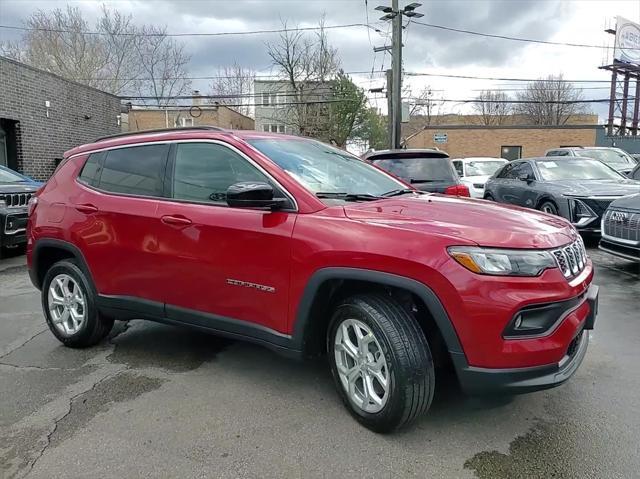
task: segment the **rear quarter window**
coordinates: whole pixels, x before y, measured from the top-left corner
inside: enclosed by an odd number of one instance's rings
[[[88,185],[93,186],[97,186],[97,182],[101,168],[101,163],[104,156],[105,156],[104,152],[100,152],[96,153],[90,154],[83,167],[78,177],[79,181]]]

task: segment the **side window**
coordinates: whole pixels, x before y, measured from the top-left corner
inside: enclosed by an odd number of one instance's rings
[[[546,152],[545,156],[558,156],[559,152],[554,150],[553,150]]]
[[[513,168],[512,173],[514,178],[518,178],[522,175],[526,174],[531,178],[535,178],[533,170],[530,164],[526,162],[523,162],[518,164]]]
[[[100,175],[101,163],[102,159],[106,152],[99,152],[97,153],[90,154],[78,177],[79,181],[88,185],[93,186],[97,186],[97,181]]]
[[[463,163],[460,161],[454,161],[453,164],[457,173],[460,177],[463,177],[464,175],[463,167]]]
[[[105,159],[99,181],[99,188],[110,192],[144,196],[163,196],[163,180],[168,150],[168,145],[161,144],[157,145],[140,146],[109,150]]]
[[[515,178],[512,175],[513,168],[517,166],[517,164],[509,163],[504,166],[500,172],[496,176],[496,178],[504,179]]]
[[[269,179],[261,172],[241,156],[229,148],[222,145],[210,143],[183,143],[177,145],[176,152],[173,179],[172,198],[191,201],[226,204],[226,189],[236,182],[251,181],[270,183]]]
[[[560,150],[558,151],[557,151],[555,156],[569,156],[570,154],[571,153],[567,150]]]

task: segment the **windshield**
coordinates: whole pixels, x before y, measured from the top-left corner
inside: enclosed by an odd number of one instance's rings
[[[592,158],[599,160],[616,169],[634,167],[637,163],[628,155],[621,151],[606,149],[592,149],[594,150],[585,149],[583,150],[579,150],[579,156]]]
[[[538,168],[542,179],[547,181],[562,180],[591,180],[612,179],[617,180],[623,178],[620,174],[598,161],[585,159],[564,159],[557,161],[541,161],[535,162]]]
[[[0,167],[0,183],[7,183],[26,182],[25,178],[9,170],[4,169]]]
[[[494,161],[471,161],[465,164],[465,176],[475,176],[492,175],[499,168],[506,163],[503,161],[496,160]]]
[[[375,165],[411,183],[445,181],[450,182],[455,179],[454,171],[448,158],[410,157],[401,157],[403,158],[373,159]]]
[[[314,193],[342,193],[354,195],[373,195],[377,196],[400,189],[407,188],[403,184],[347,152],[332,147],[317,141],[302,139],[296,140],[290,139],[261,138],[247,140],[250,144],[268,157],[305,187]]]

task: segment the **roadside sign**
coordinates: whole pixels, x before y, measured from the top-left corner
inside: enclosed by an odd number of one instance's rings
[[[436,143],[440,144],[447,143],[448,137],[447,133],[434,133],[433,136],[433,141]]]

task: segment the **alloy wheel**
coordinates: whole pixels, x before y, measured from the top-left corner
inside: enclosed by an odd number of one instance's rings
[[[86,300],[81,288],[77,282],[69,274],[59,274],[53,278],[49,286],[48,295],[48,307],[51,320],[58,331],[65,335],[69,336],[74,334],[80,330],[86,319]]]
[[[379,343],[372,331],[365,323],[355,319],[346,319],[337,328],[334,341],[334,350],[336,366],[340,381],[350,400],[355,406],[367,413],[376,413],[383,409],[388,399],[390,386],[390,378],[386,360]]]

